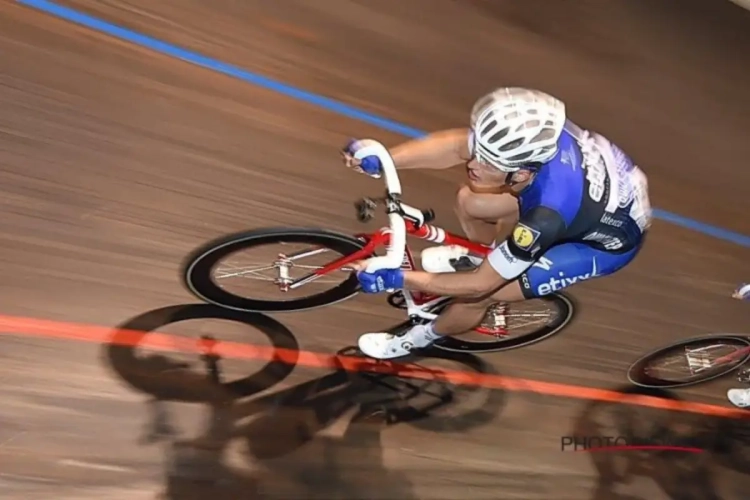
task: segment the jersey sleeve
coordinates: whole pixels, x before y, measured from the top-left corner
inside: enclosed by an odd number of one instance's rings
[[[507,280],[515,279],[530,267],[536,259],[542,255],[564,235],[566,228],[564,220],[558,212],[546,207],[537,207],[524,214],[517,223],[508,239],[491,252],[488,257],[489,263],[497,273]]]

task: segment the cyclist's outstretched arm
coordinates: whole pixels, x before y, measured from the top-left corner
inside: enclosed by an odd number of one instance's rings
[[[397,169],[446,169],[469,160],[470,156],[468,142],[469,128],[446,130],[432,133],[422,138],[409,141],[401,144],[390,151]]]

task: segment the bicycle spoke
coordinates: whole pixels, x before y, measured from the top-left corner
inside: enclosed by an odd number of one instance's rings
[[[214,270],[214,278],[221,287],[226,289],[241,288],[246,287],[241,282],[249,280],[271,285],[279,292],[286,294],[298,288],[309,287],[313,283],[330,286],[340,283],[342,279],[346,279],[351,271],[351,267],[341,269],[336,272],[317,276],[315,272],[323,268],[329,262],[337,258],[336,253],[324,247],[310,247],[289,251],[290,244],[283,242],[278,242],[285,252],[274,251],[269,248],[256,248],[252,249],[254,253],[261,252],[267,254],[270,264],[260,263],[258,257],[251,257],[251,262],[243,262],[248,256],[238,253],[226,261],[221,262]]]

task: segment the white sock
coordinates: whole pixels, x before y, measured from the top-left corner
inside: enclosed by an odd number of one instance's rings
[[[431,322],[425,325],[418,325],[411,329],[407,335],[409,336],[411,341],[415,347],[420,348],[426,347],[443,336],[434,332],[434,322]]]

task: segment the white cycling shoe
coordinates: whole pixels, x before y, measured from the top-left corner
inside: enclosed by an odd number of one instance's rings
[[[730,389],[727,393],[727,397],[731,403],[740,408],[746,408],[750,407],[750,389]]]
[[[428,346],[437,339],[440,335],[432,334],[427,330],[426,325],[418,324],[413,327],[404,334],[399,337],[389,333],[367,333],[360,336],[358,343],[358,347],[366,356],[380,360],[384,360],[402,357],[409,355],[414,348],[424,348]]]
[[[470,269],[480,266],[483,260],[482,258],[470,255],[468,249],[457,245],[446,245],[426,248],[421,254],[421,263],[422,267],[426,272],[435,273],[447,273]]]
[[[426,325],[419,324],[413,327],[403,335],[399,336],[383,332],[367,333],[362,335],[358,341],[358,347],[367,357],[383,360],[407,356],[415,348],[425,348],[440,337],[428,330]],[[433,273],[446,273],[475,268],[482,264],[483,258],[470,255],[468,249],[457,245],[447,245],[426,248],[421,254],[421,265],[425,271]]]

